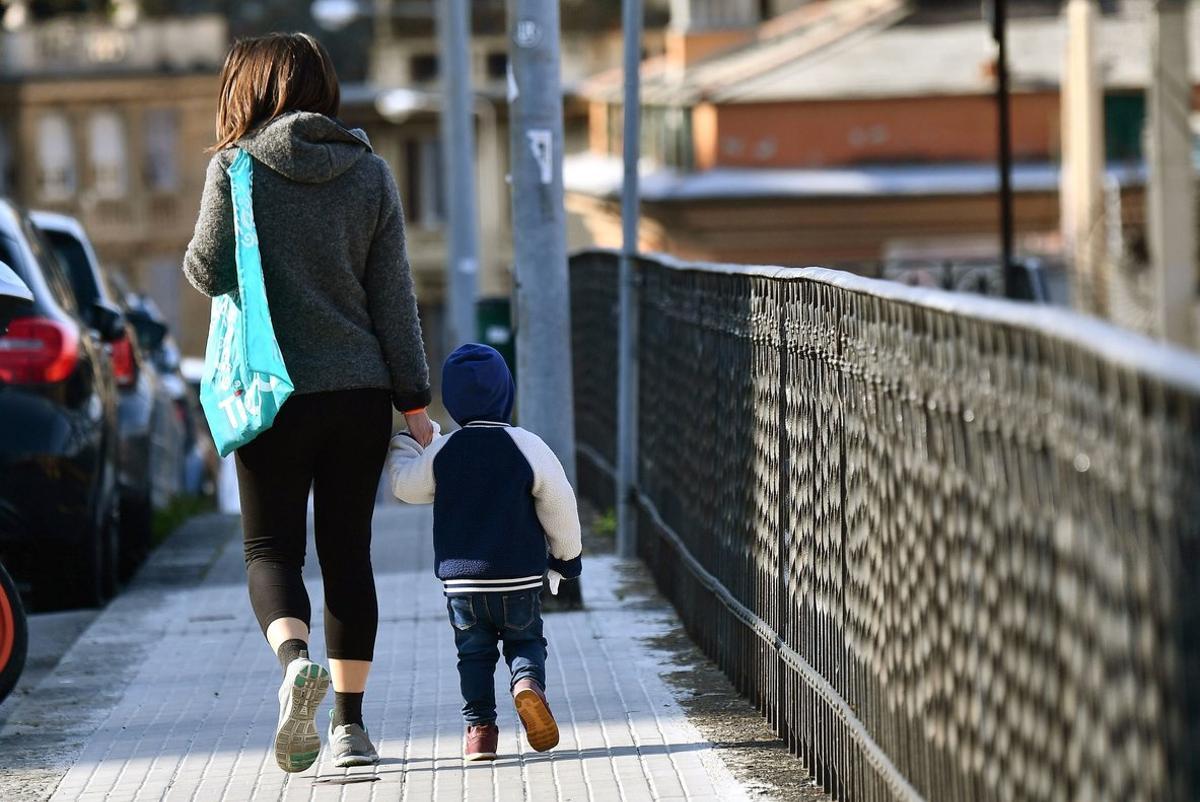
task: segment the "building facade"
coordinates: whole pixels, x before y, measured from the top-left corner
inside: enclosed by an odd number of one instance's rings
[[[213,141],[218,72],[229,44],[224,20],[216,15],[171,20],[145,20],[126,28],[87,17],[57,18],[0,34],[0,191],[28,207],[66,213],[82,220],[106,268],[124,275],[130,286],[152,297],[173,324],[184,353],[202,355],[208,320],[208,301],[186,285],[179,268],[196,219],[208,158],[205,150]]]
[[[776,15],[755,15],[755,4],[746,4],[734,24],[707,15],[707,3],[678,0],[688,15],[682,27],[673,15],[665,57],[643,63],[643,247],[697,259],[792,265],[821,264],[880,274],[888,261],[997,258],[999,228],[994,49],[976,3],[843,0],[806,4]],[[1017,2],[1010,26],[1015,205],[1019,252],[1051,259],[1062,257],[1058,171],[1062,135],[1059,90],[1067,33],[1056,2]],[[1106,71],[1107,172],[1119,229],[1140,226],[1145,172],[1141,153],[1142,99],[1149,63],[1147,48],[1129,46],[1147,39],[1139,4],[1118,3],[1101,20],[1098,45]],[[580,89],[589,106],[589,145],[567,165],[568,204],[584,220],[596,244],[618,245],[622,98],[618,81],[601,75]]]

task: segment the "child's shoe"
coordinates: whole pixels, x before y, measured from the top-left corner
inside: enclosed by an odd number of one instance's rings
[[[516,682],[512,690],[517,713],[525,729],[530,746],[536,751],[543,752],[550,750],[559,743],[559,733],[558,728],[543,691],[536,681],[526,678]]]
[[[471,725],[467,727],[464,759],[469,762],[489,760],[495,760],[498,743],[498,726],[494,723],[480,725]]]

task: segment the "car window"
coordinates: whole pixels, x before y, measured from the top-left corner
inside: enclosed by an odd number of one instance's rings
[[[99,299],[99,293],[90,261],[81,243],[74,237],[64,232],[43,230],[44,235],[61,266],[65,268],[77,301],[81,307],[88,308]]]
[[[21,259],[13,243],[4,236],[0,234],[0,261],[6,264],[11,268],[28,284],[29,278],[26,272],[26,268]]]
[[[23,227],[28,239],[28,243],[36,258],[52,294],[57,302],[64,310],[77,312],[79,307],[76,301],[73,290],[57,257],[45,242],[40,232],[26,220]]]

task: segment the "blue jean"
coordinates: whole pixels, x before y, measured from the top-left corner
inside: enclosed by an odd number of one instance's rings
[[[546,641],[543,636],[541,612],[541,588],[517,592],[486,592],[448,596],[447,608],[454,631],[461,691],[464,701],[462,712],[467,725],[492,723],[496,718],[496,703],[494,689],[494,670],[499,657],[498,644],[503,641],[503,653],[511,674],[510,687],[522,679],[532,679],[545,689]]]

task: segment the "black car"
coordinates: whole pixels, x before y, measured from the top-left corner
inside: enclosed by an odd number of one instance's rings
[[[0,703],[4,700],[15,686],[22,672],[27,654],[28,636],[27,622],[18,590],[1,562],[0,564]],[[0,263],[0,337],[6,332],[10,320],[29,311],[33,301],[33,296],[25,285],[7,265]]]
[[[146,555],[152,543],[154,509],[165,507],[178,490],[182,468],[184,432],[178,413],[153,361],[141,346],[147,336],[161,340],[167,335],[164,325],[140,320],[118,292],[113,291],[82,225],[70,216],[33,210],[30,217],[45,236],[69,276],[76,298],[84,309],[94,309],[97,302],[120,309],[127,325],[121,336],[108,345],[119,393],[118,406],[122,534],[121,551],[121,574],[127,578]]]
[[[99,606],[116,591],[119,553],[120,511],[118,488],[118,391],[104,343],[118,340],[126,331],[119,310],[98,301],[84,314],[77,304],[70,283],[54,255],[26,214],[9,202],[0,199],[0,260],[12,268],[34,296],[32,307],[10,322],[7,333],[0,340],[0,558],[17,580],[31,583],[36,606]]]
[[[212,495],[211,476],[207,469],[207,451],[211,449],[211,441],[207,442],[198,401],[182,375],[183,358],[165,317],[153,300],[147,296],[131,290],[120,275],[110,273],[108,277],[114,292],[120,299],[127,318],[136,330],[139,343],[158,373],[163,390],[175,408],[175,416],[181,427],[182,445],[178,451],[177,492],[190,496]]]

